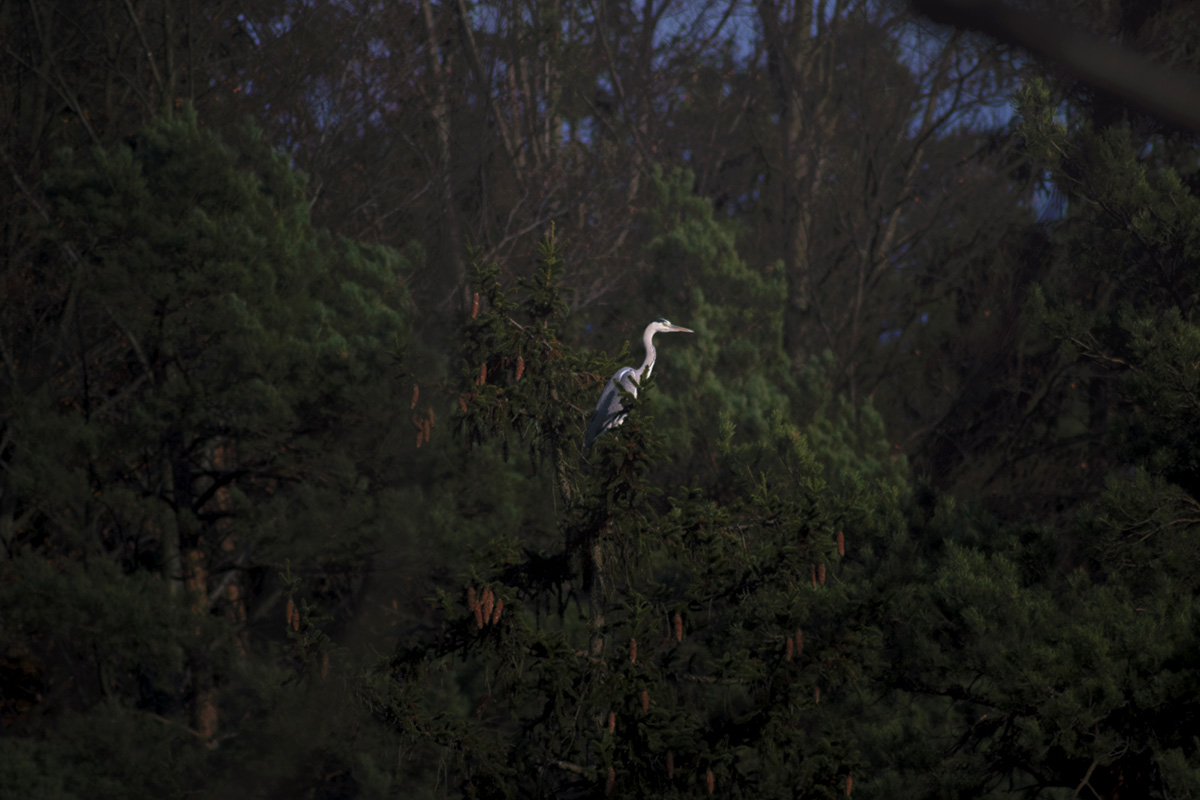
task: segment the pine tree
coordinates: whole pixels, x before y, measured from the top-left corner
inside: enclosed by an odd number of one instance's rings
[[[979,797],[1009,793],[1157,797],[1196,796],[1200,741],[1196,738],[1197,566],[1196,371],[1200,358],[1195,264],[1200,233],[1200,202],[1163,153],[1173,146],[1153,137],[1140,143],[1125,123],[1094,127],[1085,116],[1063,126],[1043,85],[1034,82],[1022,96],[1023,133],[1067,199],[1067,214],[1054,232],[1056,269],[1035,296],[1034,308],[1079,382],[1086,414],[1107,420],[1107,460],[1075,465],[1079,471],[1103,469],[1107,478],[1100,496],[1069,519],[1001,525],[975,507],[943,500],[922,524],[928,568],[917,606],[925,608],[892,630],[897,685],[954,744],[906,752],[891,790]],[[1067,474],[1057,492],[1070,493]]]
[[[418,255],[355,245],[312,229],[301,181],[252,129],[225,146],[188,111],[153,123],[126,146],[64,154],[48,179],[43,246],[4,305],[2,537],[6,552],[0,601],[4,609],[3,660],[17,703],[4,709],[4,726],[42,739],[2,739],[5,754],[23,766],[23,787],[55,785],[82,796],[174,796],[201,778],[205,769],[269,751],[242,736],[275,700],[270,685],[291,676],[326,677],[330,649],[315,622],[360,588],[371,550],[389,522],[381,515],[395,499],[380,470],[400,445],[378,436],[378,430],[401,429],[391,413],[397,345],[405,339],[409,313],[402,279]],[[287,560],[301,577],[296,603],[286,606],[279,574]]]

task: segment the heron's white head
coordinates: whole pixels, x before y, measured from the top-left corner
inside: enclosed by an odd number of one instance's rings
[[[663,318],[659,318],[650,323],[647,329],[655,333],[660,332],[678,332],[693,333],[694,331],[681,326],[675,325]]]

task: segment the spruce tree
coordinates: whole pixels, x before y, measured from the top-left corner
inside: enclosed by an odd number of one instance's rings
[[[825,423],[826,437],[817,443],[779,408],[767,414],[729,403],[700,447],[662,434],[680,426],[662,410],[684,402],[655,377],[644,384],[624,425],[601,436],[586,455],[579,449],[589,410],[615,363],[569,346],[561,335],[565,305],[557,293],[562,269],[553,236],[546,237],[532,275],[509,287],[493,265],[475,264],[471,309],[463,325],[456,425],[470,448],[452,457],[468,460],[481,451],[527,452],[533,469],[525,490],[555,497],[552,532],[507,529],[502,520],[458,588],[435,597],[445,623],[436,638],[403,641],[394,656],[364,678],[364,696],[377,717],[400,735],[414,776],[435,752],[450,783],[470,797],[687,796],[717,792],[749,797],[844,796],[864,758],[857,729],[880,715],[870,702],[880,664],[879,593],[871,576],[889,540],[903,536],[903,473],[855,469],[855,462],[896,464],[878,426],[866,443],[839,417]],[[665,180],[659,227],[664,236],[690,236],[696,252],[723,254],[726,279],[745,282],[729,239],[706,211],[672,195]],[[691,487],[672,481],[666,461],[683,452],[715,462],[708,483]]]

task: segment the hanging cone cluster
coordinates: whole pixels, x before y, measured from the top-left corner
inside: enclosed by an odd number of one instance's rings
[[[494,604],[495,600],[494,595],[490,587],[485,587],[482,594],[481,601],[481,605],[483,609],[483,616],[485,620],[490,620],[494,609]]]
[[[293,630],[298,631],[300,624],[300,616],[293,600],[289,598],[286,608],[286,619],[287,623]]]
[[[496,597],[490,587],[485,587],[478,597],[476,591],[472,586],[467,589],[467,600],[468,610],[473,613],[477,628],[481,629],[487,624],[497,625],[501,618],[503,607],[503,600]]]
[[[411,418],[411,422],[417,431],[416,448],[420,448],[423,442],[428,442],[430,437],[430,433],[435,421],[435,414],[432,406],[429,406],[423,418],[420,414],[414,413]],[[414,392],[414,404],[416,394]]]

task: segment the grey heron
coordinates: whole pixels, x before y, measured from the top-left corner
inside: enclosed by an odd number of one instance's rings
[[[668,320],[660,318],[653,321],[645,328],[642,338],[645,350],[645,358],[640,368],[624,367],[618,370],[609,381],[602,392],[585,435],[584,450],[588,449],[599,435],[623,423],[628,413],[621,401],[620,393],[622,389],[636,397],[638,393],[638,385],[644,377],[649,377],[656,360],[656,349],[653,343],[653,336],[657,333],[681,332],[694,333],[690,329],[670,323]]]

